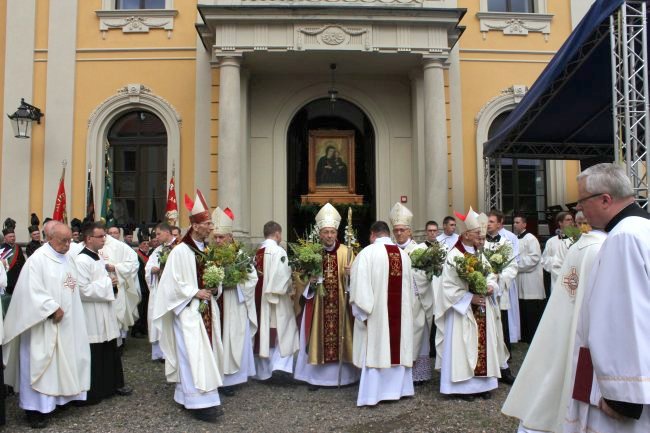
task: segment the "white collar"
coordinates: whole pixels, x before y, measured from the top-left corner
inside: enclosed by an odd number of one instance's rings
[[[273,239],[265,239],[262,243],[260,247],[263,248],[269,247],[272,246],[276,246],[279,244]]]
[[[394,244],[390,237],[378,237],[380,238],[376,238],[374,244],[395,245]]]
[[[193,241],[197,247],[200,251],[204,251],[205,247],[205,242],[199,241],[193,238],[192,239]]]
[[[412,241],[412,239],[410,238],[403,244],[396,243],[400,249],[405,249]]]

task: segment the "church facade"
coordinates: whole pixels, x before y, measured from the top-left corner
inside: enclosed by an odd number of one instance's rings
[[[182,226],[188,223],[182,196],[200,188],[212,206],[230,207],[235,215],[235,234],[255,241],[262,239],[262,225],[273,218],[288,231],[302,229],[311,208],[326,201],[352,205],[364,219],[387,219],[391,206],[399,200],[413,211],[415,229],[423,229],[425,222],[471,206],[485,210],[483,142],[520,100],[590,6],[590,0],[297,0],[186,0],[7,0],[0,2],[0,96],[5,114],[14,113],[22,98],[45,112],[40,124],[34,124],[29,139],[15,138],[7,115],[1,124],[0,219],[15,218],[19,240],[26,240],[29,215],[51,216],[63,167],[69,217],[85,217],[88,176],[92,180],[97,214],[102,202],[107,155],[118,222],[151,223],[163,218],[168,181],[174,174]],[[503,161],[504,208],[536,215],[548,206],[570,202],[576,198],[577,161]]]

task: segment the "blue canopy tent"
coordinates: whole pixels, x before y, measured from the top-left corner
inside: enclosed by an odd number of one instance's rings
[[[484,156],[491,157],[546,159],[576,159],[593,158],[614,160],[615,151],[612,114],[612,66],[610,36],[610,17],[626,0],[597,0],[518,105],[507,118],[491,139],[484,144]]]

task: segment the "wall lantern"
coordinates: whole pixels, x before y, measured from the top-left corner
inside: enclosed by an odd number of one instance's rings
[[[336,102],[338,98],[338,92],[335,88],[335,73],[337,66],[335,63],[331,63],[333,64],[330,64],[331,76],[331,86],[328,92],[329,99],[332,104]]]
[[[21,104],[15,113],[7,115],[11,122],[14,132],[14,136],[17,138],[23,138],[25,139],[30,138],[31,126],[32,122],[35,121],[40,125],[40,120],[43,115],[40,109],[24,101],[24,98],[21,98]]]

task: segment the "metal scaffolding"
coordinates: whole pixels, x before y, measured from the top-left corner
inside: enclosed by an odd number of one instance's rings
[[[494,209],[502,210],[503,206],[502,195],[502,182],[501,157],[492,158],[486,157],[484,159],[484,166],[485,180],[484,184],[485,192],[484,196],[485,198],[485,210],[488,211]]]
[[[610,28],[612,71],[613,119],[615,161],[625,164],[628,175],[631,179],[637,200],[640,206],[650,211],[648,206],[649,186],[647,169],[650,164],[650,154],[647,147],[650,140],[649,91],[648,78],[648,46],[647,5],[646,1],[628,0],[610,17]]]

